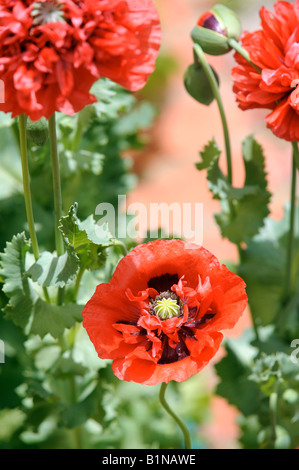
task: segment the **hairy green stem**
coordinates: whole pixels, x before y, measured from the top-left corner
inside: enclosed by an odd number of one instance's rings
[[[183,433],[185,445],[185,449],[191,449],[191,438],[188,430],[186,426],[182,420],[178,417],[170,407],[166,401],[165,396],[166,389],[168,384],[167,384],[163,382],[161,385],[159,397],[162,406],[165,410],[174,420],[178,425]]]
[[[85,267],[83,266],[81,266],[78,272],[75,283],[74,290],[74,300],[76,303],[77,299],[79,290],[81,281],[84,273],[85,271]]]
[[[126,246],[122,241],[115,239],[114,244],[114,246],[118,246],[121,249],[123,256],[126,256],[128,253],[127,247]]]
[[[49,131],[50,148],[52,168],[53,185],[54,203],[54,212],[55,234],[55,242],[56,246],[57,256],[62,256],[64,253],[64,244],[62,235],[59,229],[59,222],[62,215],[62,196],[61,187],[60,168],[58,150],[57,145],[56,122],[55,112],[50,118],[48,123]],[[63,301],[64,292],[64,288],[59,288],[58,292],[58,296],[57,303],[60,305]]]
[[[297,174],[296,161],[298,157],[298,145],[296,141],[292,143],[293,148],[292,167],[292,180],[291,185],[290,208],[289,235],[287,251],[286,268],[286,276],[284,297],[283,301],[285,305],[289,300],[293,292],[294,286],[293,277],[293,264],[295,248],[295,228],[296,206],[296,192]]]
[[[269,406],[270,418],[270,422],[272,433],[272,437],[273,443],[275,443],[276,437],[277,414],[277,406],[278,396],[276,392],[272,392],[269,398]]]
[[[194,51],[202,66],[210,84],[212,90],[218,106],[222,124],[224,136],[226,152],[227,170],[227,179],[230,185],[232,182],[232,168],[231,149],[229,133],[228,126],[225,113],[223,104],[219,90],[219,86],[212,70],[205,57],[205,55],[202,49],[198,44],[194,44]]]
[[[51,156],[52,168],[53,180],[54,202],[55,229],[55,235],[57,255],[60,256],[64,254],[64,245],[62,235],[59,229],[59,222],[62,215],[62,195],[61,190],[60,169],[58,152],[57,147],[56,122],[55,113],[49,118],[49,135]]]
[[[39,257],[39,250],[36,232],[35,228],[31,194],[30,183],[30,179],[28,159],[27,141],[26,128],[26,117],[24,114],[19,116],[20,147],[21,155],[22,172],[25,204],[28,226],[31,240],[33,253],[36,261]]]
[[[19,116],[19,119],[20,151],[21,157],[22,175],[23,183],[25,206],[28,226],[32,247],[33,252],[35,260],[38,260],[39,256],[39,249],[34,220],[31,192],[30,183],[30,178],[28,158],[27,138],[26,125],[27,116],[23,114]],[[44,297],[47,302],[50,302],[49,294],[46,288],[43,288]]]
[[[194,53],[200,62],[204,70],[209,81],[211,87],[218,106],[222,124],[226,150],[227,170],[227,179],[229,184],[232,184],[233,175],[232,164],[231,151],[230,138],[228,126],[226,116],[217,81],[211,68],[206,59],[203,51],[199,45],[195,43],[194,48]],[[252,315],[252,320],[253,326],[257,340],[259,340],[258,328],[255,319]],[[240,261],[242,260],[242,248],[238,243],[237,248]],[[230,200],[229,202],[230,211],[233,217],[235,213],[235,210]],[[249,56],[247,52],[243,49],[244,55],[246,52],[247,56],[246,59],[249,60]],[[240,44],[239,51],[241,53],[242,46],[241,48]],[[233,46],[238,47],[235,45],[240,43],[237,43]]]

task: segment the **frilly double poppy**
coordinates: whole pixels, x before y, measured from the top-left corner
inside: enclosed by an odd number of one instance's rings
[[[44,117],[48,119],[56,110],[71,115],[97,100],[89,93],[91,86],[101,77],[109,78],[129,90],[134,91],[142,88],[153,71],[161,40],[161,30],[157,11],[152,0],[22,0],[2,0],[0,7],[0,76],[5,88],[5,103],[0,105],[0,111],[11,112],[13,117],[24,113],[34,121]]]
[[[299,77],[298,59],[299,55],[299,0],[294,3],[279,1],[274,6],[274,12],[270,12],[263,6],[260,11],[261,29],[253,32],[244,31],[242,38],[242,45],[249,52],[251,62],[256,66],[257,70],[244,59],[240,54],[236,53],[235,57],[238,65],[233,68],[232,75],[234,82],[233,88],[240,108],[244,110],[256,108],[264,108],[272,110],[266,117],[267,126],[277,136],[288,141],[299,141],[299,95],[298,91]]]
[[[179,382],[185,381],[206,366],[216,353],[223,338],[221,330],[234,327],[247,306],[247,298],[244,281],[216,259],[209,251],[195,244],[175,240],[159,240],[140,245],[134,249],[120,261],[109,283],[100,284],[92,297],[83,309],[83,324],[100,358],[113,360],[112,367],[115,375],[122,380],[152,385],[173,380]]]

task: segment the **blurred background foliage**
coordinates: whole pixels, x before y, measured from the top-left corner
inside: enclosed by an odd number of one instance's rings
[[[0,448],[137,448],[179,448],[183,445],[181,433],[161,408],[158,399],[159,388],[142,386],[119,381],[112,373],[110,361],[100,360],[80,323],[65,330],[63,336],[55,337],[49,334],[31,334],[28,325],[23,328],[2,311],[0,318],[0,337],[5,345],[5,363],[0,365]],[[94,213],[96,206],[102,202],[110,202],[117,210],[118,195],[127,195],[134,187],[138,178],[132,169],[131,151],[141,157],[150,140],[151,127],[161,109],[163,92],[176,65],[174,58],[166,55],[159,58],[156,71],[142,93],[133,95],[107,79],[102,79],[92,88],[99,101],[72,117],[57,114],[57,124],[64,211],[65,215],[76,200],[78,206],[78,216],[83,221]],[[0,161],[0,251],[7,253],[6,244],[12,240],[15,234],[23,232],[29,237],[23,196],[17,122],[2,113],[0,119],[1,156]],[[41,147],[29,140],[29,150],[32,196],[40,250],[52,252],[55,247],[51,164],[48,141]],[[209,393],[202,377],[198,375],[179,387],[174,384],[168,391],[169,399],[174,403],[192,431],[194,447],[204,445],[199,425],[209,419]],[[92,295],[97,284],[109,280],[120,255],[119,250],[113,247],[107,250],[106,263],[99,269],[85,272],[77,299],[78,305],[83,305]],[[6,308],[7,296],[0,291],[0,307]],[[12,252],[20,241],[20,237],[11,246]],[[1,281],[9,282],[7,272]],[[133,246],[135,242],[129,239],[127,244]],[[9,259],[4,256],[1,267]]]
[[[148,387],[119,381],[112,373],[110,361],[99,360],[80,323],[66,329],[62,338],[30,333],[30,325],[22,328],[1,312],[0,319],[0,339],[5,343],[5,363],[0,365],[0,448],[182,448],[182,437],[179,430],[161,408],[158,399],[159,387]],[[295,447],[299,442],[299,380],[297,368],[290,361],[290,340],[299,334],[298,321],[298,297],[293,298],[281,313],[288,321],[275,323],[274,313],[279,311],[281,281],[286,245],[286,218],[276,224],[269,218],[259,234],[247,234],[243,216],[245,207],[240,196],[238,236],[249,235],[240,266],[229,266],[245,278],[253,316],[261,325],[258,339],[251,328],[240,338],[225,341],[226,355],[216,366],[218,376],[217,393],[239,411],[240,445],[246,448]],[[157,61],[157,68],[144,90],[134,95],[103,78],[93,88],[99,102],[73,117],[57,115],[58,139],[65,215],[74,203],[78,202],[78,218],[86,220],[101,202],[111,202],[116,208],[118,194],[128,195],[139,181],[134,169],[134,155],[141,159],[152,142],[152,129],[162,110],[168,84],[178,65],[176,56],[162,53]],[[9,116],[0,114],[0,253],[15,235],[24,231],[28,237],[22,184],[17,125]],[[167,392],[168,398],[191,431],[194,448],[214,446],[205,435],[205,425],[211,421],[212,392],[209,371],[204,371],[183,384],[171,384]],[[51,166],[48,145],[39,147],[29,141],[32,196],[40,248],[50,252],[54,251],[54,227]],[[92,295],[97,284],[109,280],[120,255],[118,247],[109,247],[100,269],[85,271],[77,298],[78,305],[83,305]],[[249,5],[239,0],[199,1],[199,13],[220,2],[239,12],[252,11],[256,22],[258,9],[263,2],[268,5],[275,2],[252,1]],[[235,230],[227,222],[226,213],[218,215],[219,229],[234,243]],[[265,190],[257,223],[256,231],[260,229],[267,210],[268,197]],[[0,283],[0,308],[5,309],[8,301]],[[213,196],[219,192],[211,170],[209,181]],[[209,166],[202,160],[199,170],[209,170]],[[219,170],[217,157],[210,169]],[[252,171],[250,184],[254,186],[256,173]],[[134,246],[135,241],[126,240],[128,247]],[[228,193],[221,196],[225,207]],[[5,276],[0,274],[0,281],[6,281]],[[213,147],[216,158],[219,151]],[[273,414],[273,396],[276,400]]]

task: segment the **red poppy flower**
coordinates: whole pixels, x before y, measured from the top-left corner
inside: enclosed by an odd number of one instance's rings
[[[2,0],[0,8],[0,76],[5,86],[5,103],[0,105],[0,110],[12,113],[13,117],[25,113],[34,121],[43,117],[49,118],[55,110],[71,115],[97,100],[89,92],[91,85],[101,77],[106,77],[133,91],[142,88],[153,71],[160,44],[161,34],[157,11],[152,0],[39,0]]]
[[[260,74],[243,58],[236,52],[235,57],[239,65],[233,69],[232,74],[234,81],[233,89],[236,94],[239,107],[244,110],[255,108],[265,108],[273,110],[266,117],[267,126],[277,136],[288,141],[294,141],[299,140],[299,96],[297,86],[299,82],[299,0],[292,4],[280,0],[275,4],[273,13],[262,7],[260,11],[261,23],[261,29],[252,33],[244,32],[242,38],[242,45],[249,53],[251,61],[261,70]]]
[[[98,286],[95,293],[83,310],[83,324],[100,358],[113,359],[113,370],[116,376],[123,380],[152,385],[173,380],[179,382],[184,381],[201,370],[217,352],[223,337],[220,330],[233,327],[243,312],[247,304],[244,281],[221,264],[209,251],[197,245],[177,240],[158,240],[137,247],[121,260],[116,269],[109,284],[105,283]]]

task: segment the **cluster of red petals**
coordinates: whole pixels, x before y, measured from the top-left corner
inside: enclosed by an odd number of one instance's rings
[[[284,1],[277,2],[274,6],[274,12],[270,12],[263,6],[260,11],[261,29],[254,32],[244,32],[242,38],[242,45],[249,53],[251,61],[259,68],[260,72],[256,71],[246,60],[236,53],[235,58],[239,65],[234,68],[232,72],[234,83],[233,89],[236,94],[239,107],[244,110],[256,108],[264,108],[272,110],[266,117],[267,126],[277,136],[288,141],[294,141],[299,140],[299,90],[297,86],[299,82],[299,0],[292,4]]]
[[[5,103],[0,105],[0,110],[12,113],[13,118],[25,112],[32,120],[39,120],[42,116],[49,118],[55,110],[71,115],[97,100],[88,92],[94,82],[101,77],[107,77],[133,92],[144,86],[148,77],[153,71],[161,40],[161,31],[157,12],[152,0],[3,0],[0,6],[0,78],[5,84]],[[37,9],[51,8],[61,11],[62,21],[39,21],[33,12]]]
[[[172,380],[182,382],[200,371],[216,353],[223,338],[221,329],[233,328],[247,306],[247,298],[244,281],[221,264],[209,251],[197,245],[177,240],[158,240],[137,247],[120,261],[109,283],[100,284],[92,297],[83,310],[83,324],[100,358],[113,360],[113,370],[118,379],[150,385],[154,385],[161,382],[167,383]],[[182,307],[180,315],[163,320],[151,309],[152,303],[158,295],[166,292],[175,295]]]

